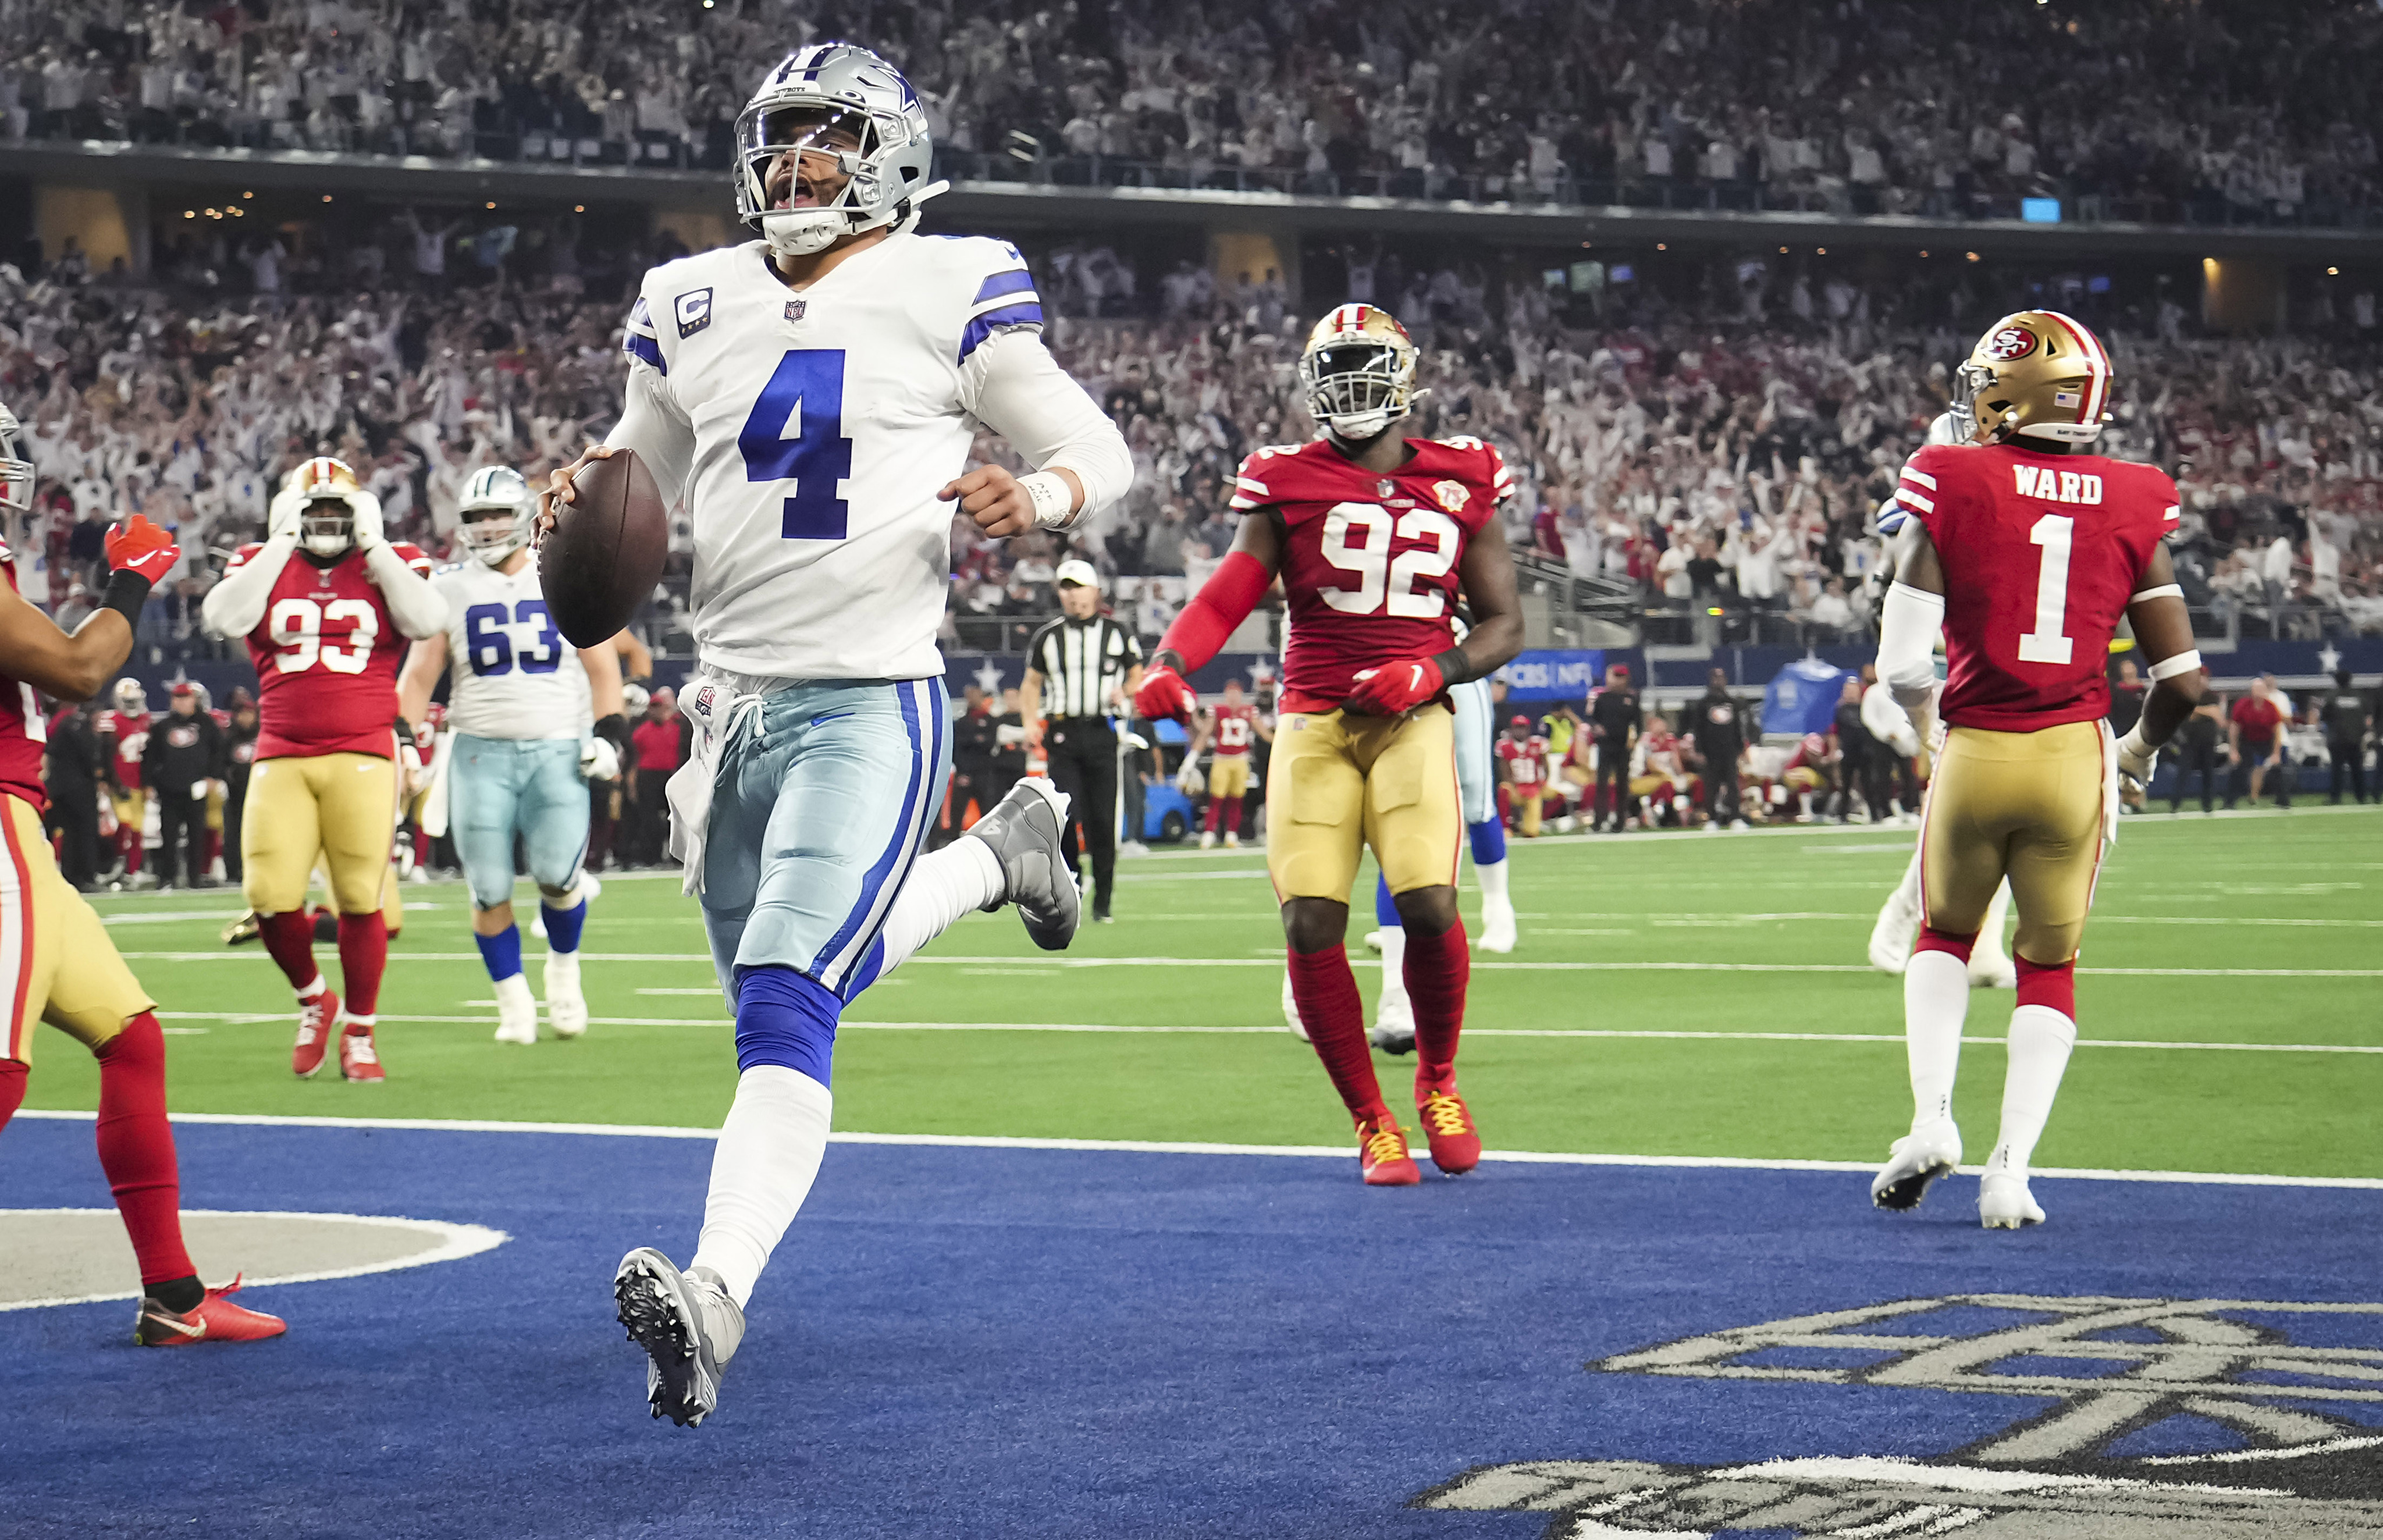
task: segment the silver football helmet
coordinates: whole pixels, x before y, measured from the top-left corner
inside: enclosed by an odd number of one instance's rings
[[[459,507],[459,540],[465,549],[492,569],[500,566],[529,544],[537,504],[524,477],[512,468],[488,465],[474,473],[466,485]],[[500,511],[505,517],[492,516]]]
[[[799,256],[824,251],[841,238],[910,217],[925,200],[948,189],[948,182],[928,182],[933,155],[926,116],[914,90],[898,69],[874,53],[851,43],[829,41],[796,49],[770,72],[743,110],[736,122],[736,195],[740,219],[783,254]],[[767,186],[771,166],[789,152],[831,162],[848,179],[831,203],[812,207],[773,207]]]
[[[23,436],[23,426],[5,403],[0,403],[0,511],[29,516],[33,511],[32,501],[36,479],[34,466],[21,455],[19,445]]]

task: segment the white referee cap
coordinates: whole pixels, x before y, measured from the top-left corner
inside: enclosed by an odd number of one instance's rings
[[[1055,581],[1057,585],[1080,585],[1095,589],[1100,588],[1100,580],[1095,569],[1089,561],[1080,559],[1070,559],[1058,564],[1055,573]]]

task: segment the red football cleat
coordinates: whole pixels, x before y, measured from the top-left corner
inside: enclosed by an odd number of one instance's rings
[[[1446,1175],[1459,1175],[1474,1170],[1481,1158],[1481,1142],[1469,1109],[1451,1085],[1426,1090],[1418,1098],[1419,1115],[1434,1164]]]
[[[1394,1115],[1384,1110],[1359,1116],[1356,1121],[1362,1176],[1366,1186],[1417,1185],[1420,1181],[1420,1171],[1410,1154],[1403,1132]]]
[[[345,1078],[352,1082],[381,1082],[387,1078],[378,1057],[372,1028],[349,1022],[340,1039],[340,1068]]]
[[[240,1275],[228,1285],[207,1288],[201,1303],[188,1312],[175,1312],[154,1299],[143,1298],[136,1324],[136,1343],[144,1346],[169,1347],[190,1346],[204,1341],[256,1341],[285,1334],[286,1324],[281,1318],[232,1304],[227,1298],[242,1287]]]
[[[292,1071],[300,1078],[312,1078],[321,1067],[334,1033],[340,1005],[340,996],[327,988],[313,998],[300,1000],[301,1013],[291,1063]]]

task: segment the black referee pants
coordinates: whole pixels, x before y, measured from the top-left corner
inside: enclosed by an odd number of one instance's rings
[[[1080,852],[1089,851],[1093,869],[1094,915],[1103,918],[1110,913],[1116,855],[1117,734],[1105,718],[1080,717],[1050,720],[1043,742],[1053,785],[1070,798],[1068,825],[1063,832],[1062,856],[1070,872],[1080,871]]]

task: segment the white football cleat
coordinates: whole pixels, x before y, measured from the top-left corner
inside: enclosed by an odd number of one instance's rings
[[[1516,914],[1511,898],[1485,895],[1482,904],[1483,930],[1478,943],[1483,951],[1502,954],[1511,953],[1516,945],[1518,935]]]
[[[2015,964],[2009,955],[1998,950],[1991,952],[1981,946],[1974,949],[1968,965],[1968,976],[1970,986],[1975,989],[2014,990],[2016,986]]]
[[[1372,1045],[1382,1052],[1396,1055],[1414,1052],[1416,1045],[1416,1034],[1411,1002],[1403,992],[1394,992],[1385,990],[1378,1004],[1375,1024],[1368,1033]]]
[[[1978,1202],[1982,1226],[1986,1228],[2018,1229],[2030,1225],[2044,1223],[2044,1212],[2032,1199],[2027,1176],[2005,1171],[1989,1171],[1982,1179]]]
[[[1311,1041],[1300,1016],[1290,974],[1286,969],[1281,986],[1281,1007],[1288,1029],[1303,1042]]]
[[[1201,835],[1198,847],[1203,850],[1214,849],[1217,843],[1217,836],[1214,831],[1204,831]]]
[[[548,1018],[558,1038],[574,1039],[586,1033],[588,1023],[588,1009],[580,984],[580,958],[576,953],[560,954],[549,953],[544,967],[544,982]]]
[[[497,1042],[528,1045],[537,1041],[537,1004],[524,975],[516,974],[497,982],[494,987],[500,1019],[494,1037]]]
[[[1363,939],[1363,944],[1369,953],[1379,954],[1384,950],[1383,932],[1379,928],[1367,932]]]
[[[710,1268],[696,1268],[684,1275],[658,1250],[640,1247],[624,1256],[616,1273],[614,1287],[618,1318],[628,1335],[648,1356],[648,1399],[652,1417],[669,1416],[679,1426],[696,1426],[716,1410],[722,1374],[739,1346],[745,1331],[744,1314]]]
[[[1874,1179],[1871,1189],[1873,1204],[1879,1208],[1902,1211],[1917,1207],[1930,1184],[1957,1168],[1963,1149],[1957,1125],[1945,1118],[1896,1140],[1891,1148],[1890,1159]]]
[[[1899,890],[1881,911],[1869,942],[1868,957],[1871,967],[1884,973],[1900,976],[1908,966],[1912,947],[1916,918],[1899,900]]]
[[[1240,842],[1238,832],[1228,831],[1223,837],[1223,843],[1225,849],[1239,849]]]

